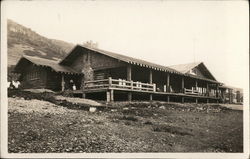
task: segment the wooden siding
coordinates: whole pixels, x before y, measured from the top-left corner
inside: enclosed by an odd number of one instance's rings
[[[200,67],[196,67],[192,69],[192,70],[196,72],[196,74],[198,77],[207,78],[202,72],[199,68]]]
[[[125,66],[125,63],[112,58],[105,55],[99,54],[94,52],[86,51],[88,50],[83,50],[83,51],[73,62],[70,67],[79,72],[81,72],[84,67],[86,67],[83,65],[87,65],[90,64],[91,68],[94,70],[98,70],[102,69],[113,68],[118,67]]]
[[[46,68],[37,66],[31,64],[27,66],[23,71],[23,72],[21,80],[21,84],[22,88],[46,88],[46,84],[47,80],[46,81],[47,73]],[[30,78],[29,75],[33,73],[37,72],[35,73],[37,73],[37,77],[35,78]]]
[[[117,68],[113,68],[101,70],[98,70],[94,71],[94,80],[99,80],[106,79],[110,77],[114,78],[115,79],[126,79],[126,67],[119,67]]]
[[[61,74],[51,70],[52,69],[47,69],[47,81],[46,88],[49,89],[56,91],[60,91],[61,89]]]

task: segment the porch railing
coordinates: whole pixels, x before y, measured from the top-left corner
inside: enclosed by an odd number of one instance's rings
[[[156,87],[155,84],[144,83],[140,82],[130,81],[119,79],[115,79],[109,78],[107,79],[91,81],[86,81],[84,84],[84,89],[90,89],[107,88],[118,88],[130,90],[136,90],[147,91],[154,92],[156,91]]]
[[[184,88],[184,94],[192,95],[205,96],[212,97],[216,97],[216,94],[211,92],[207,92],[203,93],[204,92],[199,92],[199,90],[194,89],[190,89]]]
[[[117,88],[125,90],[134,90],[152,92],[158,92],[156,88],[156,84],[142,83],[143,82],[133,81],[129,81],[121,79],[115,79],[109,78],[108,79],[89,81],[85,81],[84,84],[84,88],[85,90],[98,89],[107,88],[111,89],[113,88]],[[191,89],[183,88],[185,89],[181,92],[188,95],[204,96],[215,97],[217,95],[210,92],[202,93],[195,89]],[[171,93],[172,91],[168,92]]]
[[[199,91],[194,89],[188,89],[184,88],[184,94],[198,95],[199,95]]]

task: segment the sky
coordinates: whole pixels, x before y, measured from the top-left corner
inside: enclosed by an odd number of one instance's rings
[[[166,66],[187,63],[202,61],[208,68],[217,80],[231,86],[244,88],[248,85],[249,75],[249,14],[247,1],[161,1],[92,1],[3,1],[2,6],[3,20],[11,19],[20,24],[30,28],[34,31],[48,38],[61,40],[75,44],[81,44],[87,41],[91,40],[98,43],[98,48],[142,59]]]

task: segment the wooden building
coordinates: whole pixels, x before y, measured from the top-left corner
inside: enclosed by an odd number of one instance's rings
[[[46,88],[58,91],[63,91],[70,88],[69,82],[73,80],[77,90],[73,90],[75,94],[81,94],[83,98],[91,98],[110,101],[119,100],[160,100],[180,102],[219,102],[223,101],[223,96],[225,89],[221,87],[222,83],[218,82],[202,62],[167,67],[123,55],[80,45],[76,45],[62,61],[53,61],[35,57],[23,56],[15,67],[15,71],[21,73],[21,82],[24,88]]]
[[[41,88],[50,89],[56,91],[64,90],[65,89],[69,89],[69,81],[73,79],[76,84],[78,89],[80,89],[81,83],[82,74],[77,72],[70,68],[66,66],[62,66],[58,64],[58,61],[50,60],[42,58],[31,56],[22,55],[24,56],[19,60],[14,69],[15,73],[20,73],[19,81],[20,79],[22,88]],[[64,85],[61,84],[64,83]]]

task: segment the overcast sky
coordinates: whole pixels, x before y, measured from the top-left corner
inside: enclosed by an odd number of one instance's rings
[[[217,80],[236,87],[245,87],[248,81],[249,39],[249,22],[248,1],[138,1],[134,2],[130,1],[101,1],[32,1],[5,1],[2,5],[3,16],[32,29],[45,37],[62,40],[76,44],[91,40],[98,43],[100,49],[111,51],[142,59],[166,66],[170,65],[194,62],[203,61],[213,75]]]

